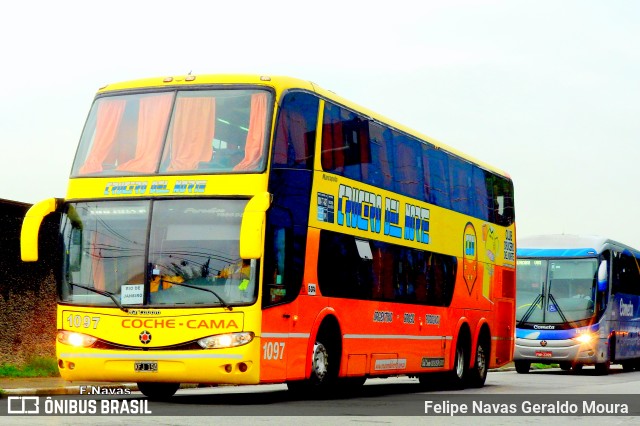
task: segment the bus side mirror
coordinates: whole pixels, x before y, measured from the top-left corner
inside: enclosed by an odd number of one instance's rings
[[[40,227],[45,217],[56,210],[61,204],[62,200],[54,198],[50,198],[39,202],[31,206],[27,212],[24,218],[21,230],[20,244],[21,248],[21,259],[25,262],[37,262],[39,257],[38,248],[38,239]]]
[[[606,260],[603,260],[599,265],[597,278],[598,284],[598,291],[603,292],[607,291],[608,279],[608,264]]]
[[[71,231],[70,239],[68,260],[69,262],[69,270],[72,272],[76,272],[80,271],[81,267],[82,249],[82,229],[73,227]]]
[[[270,205],[271,201],[271,196],[267,191],[256,195],[250,199],[245,208],[242,219],[240,230],[240,257],[244,259],[259,259],[263,253],[263,245],[264,227],[266,220],[266,212]]]

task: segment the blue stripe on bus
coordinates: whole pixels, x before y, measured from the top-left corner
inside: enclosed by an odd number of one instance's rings
[[[557,249],[535,248],[517,248],[517,256],[522,257],[583,257],[596,255],[596,250],[592,248],[577,248]]]
[[[516,328],[516,338],[520,338],[542,340],[560,340],[573,338],[582,333],[590,331],[592,332],[596,332],[600,329],[600,324],[592,324],[594,325],[572,329],[554,330],[532,329],[526,329]]]

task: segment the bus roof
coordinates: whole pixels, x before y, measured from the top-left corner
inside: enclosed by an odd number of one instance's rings
[[[289,89],[297,88],[314,92],[320,96],[360,113],[374,120],[385,124],[403,132],[427,141],[435,146],[497,174],[510,179],[509,174],[504,171],[472,157],[435,139],[407,127],[337,95],[333,92],[322,88],[312,82],[285,76],[277,76],[238,74],[211,74],[209,75],[199,75],[171,76],[141,79],[109,84],[100,88],[97,94],[104,94],[109,92],[139,89],[149,89],[163,87],[180,87],[234,84],[261,85],[273,88],[279,93]]]
[[[622,251],[627,251],[632,253],[636,257],[640,257],[640,252],[624,244],[602,236],[590,235],[552,234],[548,235],[539,235],[517,238],[517,257],[591,257],[596,256],[604,250],[607,245],[612,245]]]

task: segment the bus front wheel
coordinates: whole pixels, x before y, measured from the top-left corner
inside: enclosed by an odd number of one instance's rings
[[[516,361],[514,362],[517,373],[521,374],[525,374],[529,373],[531,363],[526,361]]]
[[[151,400],[164,400],[169,398],[173,396],[177,391],[179,389],[180,383],[171,383],[149,382],[139,382],[137,384],[140,391],[147,397]]]
[[[316,342],[314,346],[312,358],[311,379],[314,384],[321,385],[327,382],[329,378],[329,367],[330,363],[329,352],[325,346],[320,342]]]
[[[466,363],[466,359],[465,352],[461,339],[459,338],[456,346],[453,369],[449,374],[449,381],[448,381],[452,388],[456,389],[460,389],[464,388],[464,383],[468,370]]]

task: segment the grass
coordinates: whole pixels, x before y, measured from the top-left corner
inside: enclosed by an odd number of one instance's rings
[[[0,378],[21,378],[44,377],[55,377],[59,376],[58,366],[55,358],[49,357],[37,356],[29,360],[26,364],[19,366],[12,364],[0,364]]]
[[[559,368],[559,364],[549,364],[533,363],[532,366],[532,368],[537,369]]]

